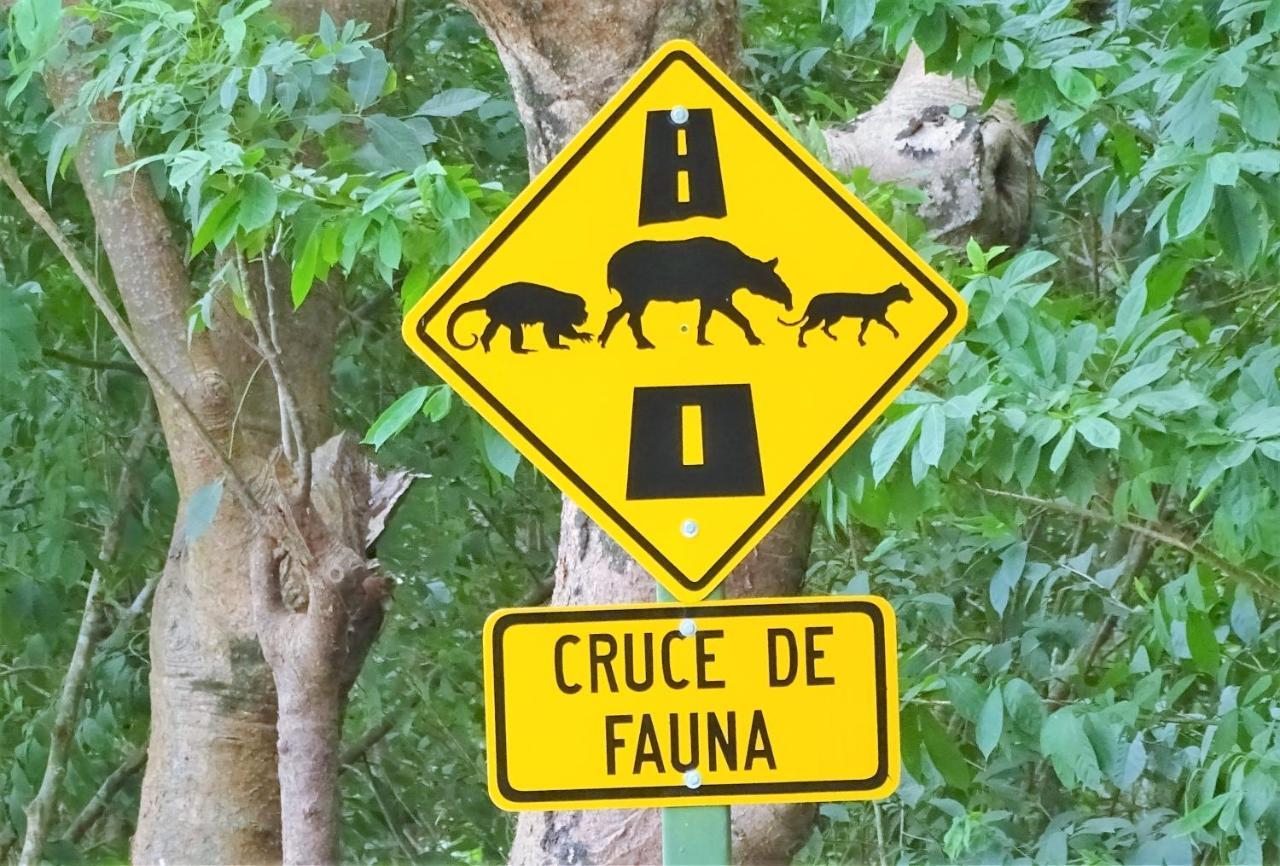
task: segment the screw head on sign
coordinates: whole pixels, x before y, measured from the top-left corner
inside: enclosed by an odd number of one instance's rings
[[[681,622],[678,628],[681,635],[685,637],[689,637],[695,634],[697,630],[696,624],[693,619],[685,618]]]
[[[672,108],[670,112],[670,119],[673,124],[678,126],[682,125],[688,121],[689,115],[688,109],[679,105]]]
[[[699,526],[695,520],[691,519],[685,519],[681,525],[681,531],[684,536],[688,538],[693,538],[698,534]]]
[[[702,783],[702,779],[700,773],[697,769],[690,769],[684,773],[684,783],[687,788],[692,789],[696,789],[700,787]]]

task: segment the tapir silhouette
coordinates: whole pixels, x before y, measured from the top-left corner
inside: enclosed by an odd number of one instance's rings
[[[763,261],[752,258],[728,242],[707,236],[675,241],[638,241],[621,248],[610,258],[607,271],[608,286],[621,296],[620,304],[608,312],[599,340],[603,347],[616,326],[625,315],[639,348],[654,348],[642,331],[642,316],[651,301],[700,301],[700,309],[696,341],[702,345],[711,345],[706,336],[706,327],[712,312],[719,312],[739,327],[753,346],[761,343],[746,317],[733,306],[732,297],[735,291],[743,288],[784,305],[788,311],[792,306],[792,293],[776,272],[778,259]]]

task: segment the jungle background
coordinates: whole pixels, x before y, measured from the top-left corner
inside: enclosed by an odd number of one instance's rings
[[[745,0],[737,78],[820,158],[836,163],[825,135],[881,102],[914,42],[930,70],[974,81],[974,99],[946,106],[952,120],[1004,109],[1027,133],[1036,191],[1019,230],[964,238],[931,230],[918,184],[876,182],[866,168],[839,163],[840,176],[969,299],[967,330],[815,489],[802,592],[884,594],[899,614],[903,785],[883,803],[821,805],[798,833],[794,863],[1280,863],[1280,398],[1280,2],[1276,0]],[[10,191],[0,191],[0,856],[16,862],[40,810],[42,859],[66,863],[123,862],[138,824],[151,711],[150,602],[173,551],[216,531],[235,492],[220,466],[194,482],[176,477],[144,371],[88,291],[94,281],[114,309],[126,282],[99,242],[84,177],[103,189],[147,184],[174,227],[190,278],[183,325],[189,347],[220,333],[219,310],[257,322],[250,262],[283,262],[279,287],[303,316],[318,285],[337,296],[327,394],[336,427],[361,438],[380,466],[418,473],[375,550],[394,582],[381,630],[348,697],[340,756],[340,860],[355,863],[497,863],[509,857],[516,822],[485,796],[479,628],[495,607],[548,602],[554,585],[561,496],[409,354],[399,336],[400,316],[528,180],[526,133],[499,53],[471,13],[437,0],[409,0],[371,26],[324,15],[308,30],[290,26],[269,2],[18,0],[0,23],[0,161],[51,217],[52,235]],[[115,114],[78,123],[72,110],[111,98]]]

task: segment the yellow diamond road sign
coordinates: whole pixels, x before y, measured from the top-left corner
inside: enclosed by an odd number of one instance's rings
[[[966,310],[959,295],[690,43],[671,42],[655,54],[416,305],[405,319],[404,339],[434,370],[679,598],[694,601],[709,593],[962,327]]]

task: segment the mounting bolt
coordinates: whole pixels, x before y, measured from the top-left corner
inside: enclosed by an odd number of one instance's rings
[[[688,109],[681,105],[677,105],[670,110],[670,119],[673,124],[677,126],[682,126],[689,120],[689,113]]]
[[[684,783],[687,788],[692,789],[696,789],[700,787],[702,783],[702,779],[700,773],[697,769],[690,769],[684,773]]]
[[[688,538],[692,538],[696,537],[699,531],[699,526],[696,520],[690,518],[683,521],[681,525],[681,531],[684,536]]]
[[[681,635],[685,637],[689,637],[695,634],[697,630],[696,624],[693,619],[685,618],[680,623],[678,629]]]

